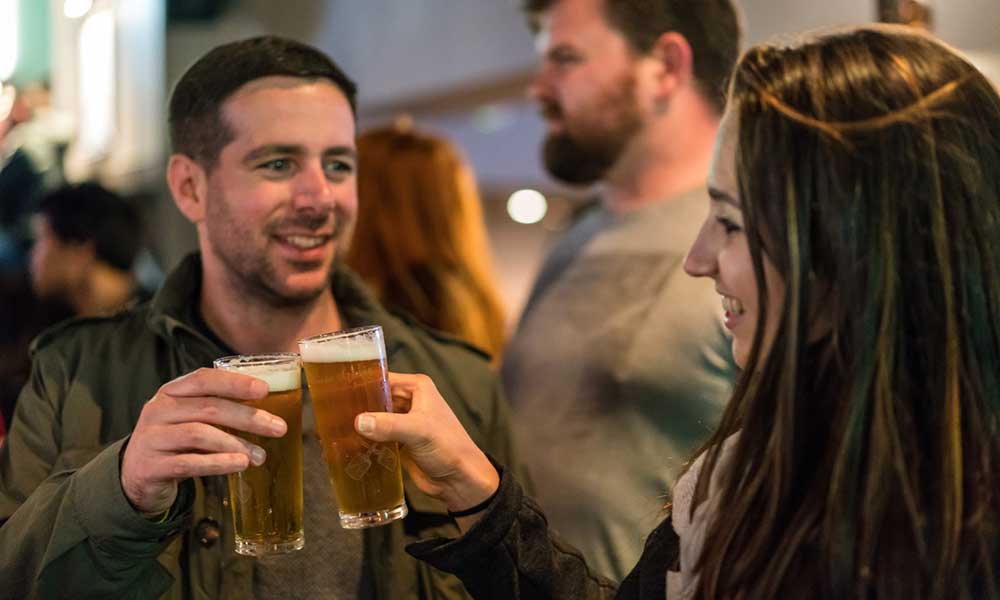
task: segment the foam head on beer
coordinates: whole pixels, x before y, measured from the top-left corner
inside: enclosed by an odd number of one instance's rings
[[[274,393],[296,389],[301,386],[301,375],[297,361],[285,361],[272,363],[241,357],[232,357],[218,361],[220,368],[241,373],[266,381],[269,393]]]
[[[384,359],[384,353],[380,338],[373,335],[344,335],[350,332],[328,334],[307,339],[300,342],[300,354],[303,362],[318,363],[356,362],[378,360]]]

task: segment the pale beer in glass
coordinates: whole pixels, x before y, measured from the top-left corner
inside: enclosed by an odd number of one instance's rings
[[[243,373],[265,381],[269,388],[268,396],[258,401],[241,401],[246,405],[261,409],[280,417],[287,423],[287,433],[279,439],[232,430],[228,431],[262,448],[267,452],[265,462],[259,466],[251,466],[245,471],[228,475],[229,501],[234,521],[235,551],[241,555],[260,556],[294,551],[304,547],[303,509],[301,370],[298,355],[291,353],[224,357],[213,362],[216,368]]]
[[[404,517],[408,513],[404,498],[398,444],[369,441],[354,431],[354,417],[363,412],[392,412],[392,405],[388,384],[383,335],[380,325],[325,334],[299,341],[299,346],[324,457],[338,501],[342,527],[352,529],[381,525]]]

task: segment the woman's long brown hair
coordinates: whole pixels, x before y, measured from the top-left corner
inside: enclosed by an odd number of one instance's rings
[[[899,598],[1000,598],[1000,119],[1000,98],[991,83],[956,53],[930,37],[895,27],[871,27],[816,36],[792,46],[757,46],[744,55],[734,73],[728,109],[738,114],[737,172],[747,234],[758,282],[763,282],[763,255],[772,260],[788,286],[776,338],[766,358],[758,355],[765,311],[760,312],[754,348],[717,432],[706,446],[706,461],[695,493],[695,505],[706,500],[712,470],[724,468],[715,511],[698,565],[700,598]],[[730,462],[718,463],[722,440],[741,431]],[[765,287],[759,284],[760,306],[767,304]]]
[[[368,282],[385,305],[406,311],[424,323],[475,344],[496,357],[502,349],[505,338],[504,313],[495,282],[479,195],[471,172],[453,145],[439,137],[400,127],[384,127],[367,132],[358,139],[358,175],[359,217],[345,262]]]

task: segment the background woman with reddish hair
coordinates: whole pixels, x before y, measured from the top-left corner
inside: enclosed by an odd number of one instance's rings
[[[393,126],[370,130],[358,137],[358,179],[359,211],[356,229],[345,262],[375,290],[380,300],[389,307],[404,310],[423,323],[472,343],[497,358],[505,342],[504,313],[496,287],[481,204],[472,172],[453,145],[441,137],[413,130],[405,121]]]

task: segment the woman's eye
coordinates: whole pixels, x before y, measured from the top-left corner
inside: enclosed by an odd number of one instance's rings
[[[723,226],[724,230],[727,234],[732,234],[740,231],[743,229],[739,225],[730,219],[725,217],[717,217],[717,222]]]

